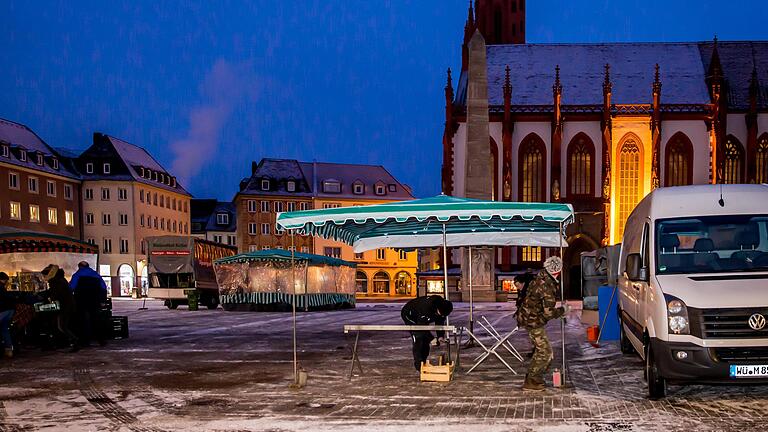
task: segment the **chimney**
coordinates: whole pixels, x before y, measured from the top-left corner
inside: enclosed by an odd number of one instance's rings
[[[252,175],[254,175],[258,167],[258,163],[254,160],[253,162],[252,160],[251,172],[252,170]]]

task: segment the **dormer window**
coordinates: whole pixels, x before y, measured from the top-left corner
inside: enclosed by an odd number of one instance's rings
[[[145,171],[144,167],[139,167],[139,172],[141,177],[143,178],[145,175]]]
[[[171,181],[171,185],[172,187],[176,187],[177,184],[176,179],[175,177],[172,177]]]
[[[217,213],[217,225],[228,225],[229,223],[229,214],[225,213]]]
[[[379,184],[375,185],[375,194],[381,196],[386,194],[386,190],[384,185],[382,184]]]
[[[339,181],[335,180],[325,180],[323,183],[323,192],[328,193],[340,193],[341,191],[341,185]]]
[[[44,158],[43,154],[39,153],[37,153],[37,165],[42,166],[44,165]]]
[[[20,161],[25,162],[27,161],[27,155],[26,150],[22,149],[20,153]]]
[[[109,163],[104,163],[103,166],[103,173],[106,174],[110,174],[111,172],[111,164]]]
[[[286,185],[286,188],[288,192],[295,192],[296,190],[296,182],[292,180],[289,180]]]
[[[395,192],[397,191],[396,186],[395,184],[389,184],[387,187],[389,192]]]
[[[270,189],[270,181],[267,179],[262,179],[261,182],[261,190],[262,190],[266,191]]]
[[[86,163],[86,173],[89,174],[93,174],[94,172],[94,164],[89,162],[90,163]]]
[[[365,186],[361,181],[360,183],[359,181],[354,183],[352,188],[353,190],[353,194],[360,195],[364,194],[365,192]]]
[[[56,170],[60,169],[59,168],[59,163],[58,159],[54,158],[53,158],[51,162],[52,168]]]
[[[0,149],[1,153],[2,151],[2,156],[8,158],[10,157],[10,150],[8,145],[2,145]]]
[[[153,178],[151,178],[155,181],[158,181],[158,173],[159,172],[155,171],[153,173]]]
[[[162,173],[160,173],[159,176],[159,180],[161,183],[165,183],[165,175]]]

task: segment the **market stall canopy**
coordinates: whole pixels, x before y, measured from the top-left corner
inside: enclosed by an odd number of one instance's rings
[[[434,247],[443,245],[443,229],[446,235],[446,247],[481,245],[492,246],[529,246],[558,247],[566,244],[560,233],[562,228],[573,221],[573,207],[569,204],[486,201],[440,195],[429,198],[373,205],[346,207],[279,213],[276,222],[283,228],[307,235],[313,235],[344,242],[353,246],[356,253],[386,247],[403,248]]]
[[[232,256],[219,259],[214,262],[217,264],[240,263],[254,261],[286,261],[290,262],[292,258],[290,250],[270,249],[266,250],[243,253]],[[330,257],[319,255],[294,252],[293,259],[299,262],[306,262],[310,265],[317,265],[342,266],[356,267],[356,263],[346,261]]]

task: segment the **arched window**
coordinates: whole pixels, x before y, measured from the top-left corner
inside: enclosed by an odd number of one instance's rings
[[[758,141],[756,156],[756,183],[768,183],[768,134],[763,134]]]
[[[742,144],[733,136],[729,134],[726,138],[725,149],[725,160],[724,183],[729,184],[737,184],[744,183],[744,170],[745,166],[744,161],[744,150]]]
[[[409,273],[404,271],[400,271],[395,277],[395,284],[396,294],[401,295],[410,295],[412,288],[412,279]]]
[[[686,135],[682,132],[678,132],[668,141],[665,152],[666,156],[665,173],[665,186],[678,186],[689,185],[693,183],[692,178],[693,150],[692,144]]]
[[[364,272],[358,271],[356,273],[356,292],[362,294],[367,294],[368,290],[368,280],[367,276]]]
[[[642,172],[642,148],[639,139],[632,134],[624,139],[623,143],[620,148],[619,163],[618,201],[617,206],[618,210],[617,219],[616,239],[622,239],[625,224],[628,217],[641,198]]]
[[[546,180],[546,149],[542,140],[536,134],[530,134],[522,141],[519,151],[519,201],[526,202],[541,202],[546,201],[546,188],[545,184]]]
[[[567,191],[569,196],[594,196],[594,160],[595,150],[594,145],[590,138],[584,133],[579,133],[573,138],[569,144],[567,154]]]
[[[379,272],[374,275],[373,280],[373,294],[383,294],[388,295],[390,290],[389,289],[390,282],[389,277],[385,272]]]

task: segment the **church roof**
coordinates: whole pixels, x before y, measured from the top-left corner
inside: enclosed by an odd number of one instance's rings
[[[662,83],[662,104],[705,104],[710,102],[706,81],[706,73],[712,50],[712,43],[692,42],[688,43],[632,43],[487,45],[489,105],[503,106],[502,87],[504,83],[506,65],[510,67],[513,105],[551,105],[555,68],[559,64],[563,89],[562,104],[567,105],[594,105],[602,103],[602,86],[604,79],[604,65],[609,63],[612,86],[612,102],[616,104],[651,104],[652,95],[651,91],[656,63],[660,64],[660,79]],[[729,104],[732,109],[744,109],[748,104],[748,89],[753,66],[753,53],[763,96],[768,90],[768,42],[718,42],[718,49],[726,80],[729,85]],[[466,105],[466,73],[461,74],[455,99],[458,105]]]

